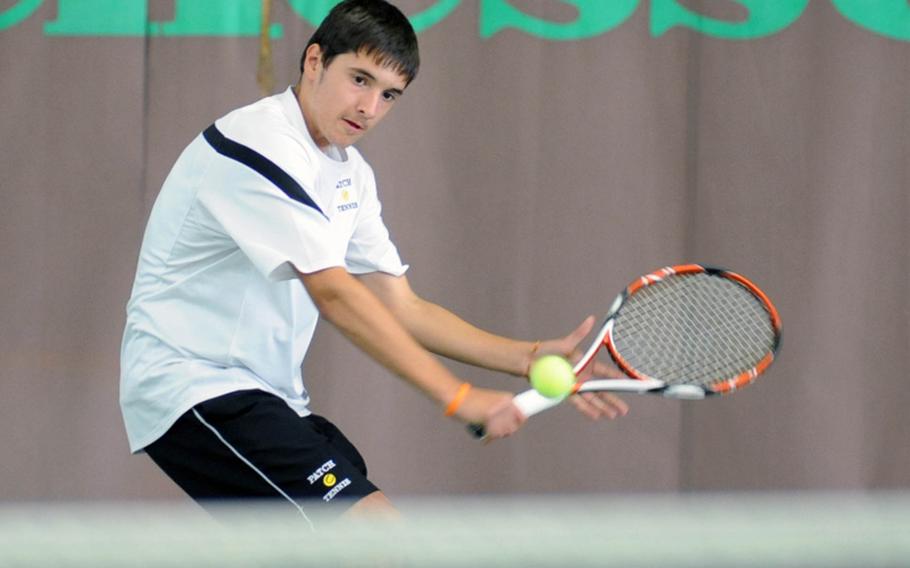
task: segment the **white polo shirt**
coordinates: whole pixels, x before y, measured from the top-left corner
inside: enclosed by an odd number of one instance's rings
[[[380,271],[399,276],[406,271],[383,223],[372,170],[354,148],[346,148],[343,161],[332,160],[316,146],[309,134],[294,94],[290,88],[282,94],[266,98],[220,118],[184,150],[165,181],[151,213],[142,244],[121,350],[120,401],[131,450],[138,451],[161,436],[181,415],[197,403],[240,389],[260,389],[280,396],[301,415],[307,415],[309,399],[300,367],[318,321],[318,312],[293,269],[308,273],[331,267],[343,267],[353,274]]]

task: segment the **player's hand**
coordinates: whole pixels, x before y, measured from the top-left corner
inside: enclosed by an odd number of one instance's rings
[[[629,409],[628,404],[616,395],[604,392],[597,393],[583,393],[571,396],[569,400],[579,411],[595,421],[604,418],[613,419],[627,414]],[[591,331],[595,323],[595,316],[589,316],[574,330],[562,338],[542,342],[537,355],[554,354],[564,356],[574,364],[584,355],[578,346]],[[596,360],[592,364],[582,370],[576,380],[582,382],[594,376],[608,378],[624,378],[623,374],[612,366]]]
[[[527,419],[513,403],[513,394],[508,392],[473,387],[456,413],[457,417],[469,424],[483,424],[487,439],[494,439],[506,437],[516,432]]]

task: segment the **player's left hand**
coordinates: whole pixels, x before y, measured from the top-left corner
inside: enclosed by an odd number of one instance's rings
[[[604,418],[614,419],[627,414],[629,410],[628,404],[620,398],[610,393],[602,392],[598,393],[582,393],[571,396],[569,400],[579,411],[592,419],[597,420]],[[577,328],[562,338],[541,342],[538,355],[554,354],[564,356],[574,364],[582,357],[583,353],[578,347],[581,342],[591,331],[595,323],[595,316],[588,316]],[[582,371],[577,378],[580,382],[587,380],[593,376],[608,378],[624,378],[623,374],[615,368],[600,361],[596,360]]]

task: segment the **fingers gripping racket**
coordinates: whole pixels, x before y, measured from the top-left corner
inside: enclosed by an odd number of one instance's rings
[[[669,398],[696,400],[715,395],[731,393],[751,383],[771,365],[781,343],[781,322],[776,308],[758,287],[741,275],[725,270],[692,264],[664,268],[641,277],[633,282],[616,298],[592,344],[572,369],[577,376],[593,362],[601,347],[605,347],[615,363],[629,378],[623,379],[599,379],[576,383],[571,394],[603,391],[659,394]],[[533,389],[515,395],[514,404],[528,417],[559,404],[563,399],[546,398]],[[484,437],[483,426],[471,425],[470,430],[478,437]]]

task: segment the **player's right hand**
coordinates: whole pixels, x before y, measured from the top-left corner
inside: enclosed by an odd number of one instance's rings
[[[527,419],[513,403],[513,393],[502,391],[473,387],[456,413],[457,417],[469,424],[483,424],[487,439],[496,439],[508,436],[516,432]]]

